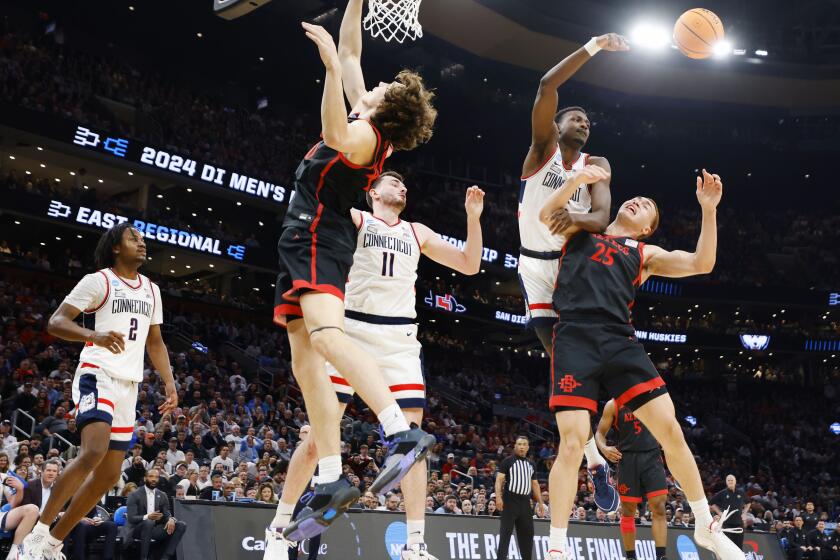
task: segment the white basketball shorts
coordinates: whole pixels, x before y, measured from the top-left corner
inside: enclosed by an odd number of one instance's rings
[[[127,451],[133,435],[136,416],[136,404],[138,392],[138,382],[111,377],[105,370],[93,364],[83,362],[77,367],[72,386],[72,398],[75,405],[74,413],[79,430],[92,421],[104,421],[111,426],[110,442],[109,449]]]
[[[376,324],[345,317],[345,331],[352,341],[376,360],[384,379],[400,408],[425,408],[425,386],[422,363],[422,347],[417,338],[417,324],[390,325],[386,324]],[[355,391],[344,378],[331,364],[327,363],[327,371],[340,402],[348,403],[351,399]]]
[[[556,320],[558,316],[553,307],[553,297],[559,264],[559,259],[544,260],[520,255],[518,266],[518,273],[521,289],[525,300],[526,312],[529,322],[534,319],[545,318]]]

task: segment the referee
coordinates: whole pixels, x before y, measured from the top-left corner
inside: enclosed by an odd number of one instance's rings
[[[744,537],[742,514],[746,512],[748,505],[745,500],[746,495],[742,490],[737,488],[736,483],[736,478],[732,473],[726,476],[726,488],[717,493],[709,500],[710,508],[713,514],[722,515],[724,511],[728,509],[731,514],[728,518],[723,521],[723,529],[727,536],[731,540],[742,550]]]
[[[538,512],[542,516],[545,512],[539,485],[536,479],[534,465],[526,458],[529,448],[529,441],[525,436],[519,436],[516,440],[513,454],[502,461],[498,470],[495,486],[496,505],[501,514],[499,547],[497,555],[497,560],[507,560],[510,540],[515,525],[522,560],[530,560],[532,555],[534,531],[533,518],[530,497],[533,496],[538,505]]]

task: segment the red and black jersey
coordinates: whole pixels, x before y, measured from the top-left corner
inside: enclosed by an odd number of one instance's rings
[[[357,165],[349,161],[343,154],[329,147],[321,140],[309,150],[297,168],[295,178],[295,195],[288,209],[282,227],[300,227],[315,232],[316,228],[321,231],[322,227],[345,232],[347,249],[352,252],[355,248],[355,232],[350,213],[350,208],[364,200],[364,195],[374,181],[381,173],[390,145],[382,136],[374,124],[370,123],[377,137],[377,142],[371,165],[367,167]],[[356,117],[349,117],[350,122]]]
[[[659,448],[659,444],[646,427],[635,416],[632,410],[623,406],[616,411],[613,421],[613,426],[618,433],[618,442],[617,446],[620,452],[640,452],[647,451]]]
[[[637,287],[641,284],[644,243],[627,237],[620,237],[584,232],[579,232],[568,240],[562,249],[553,298],[553,304],[560,321],[580,321],[629,323]]]

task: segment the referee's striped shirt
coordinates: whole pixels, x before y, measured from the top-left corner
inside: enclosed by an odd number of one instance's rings
[[[515,454],[504,459],[500,465],[499,472],[505,475],[505,496],[511,495],[529,497],[532,492],[532,486],[531,481],[536,479],[535,469],[532,463],[526,458],[517,457]]]

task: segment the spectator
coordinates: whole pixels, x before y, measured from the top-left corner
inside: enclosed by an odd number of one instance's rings
[[[806,557],[812,560],[824,560],[828,557],[830,557],[828,544],[830,539],[825,533],[825,521],[819,520],[815,528],[808,532],[806,537],[807,549]]]
[[[362,444],[359,449],[359,454],[353,456],[350,460],[349,464],[354,473],[357,477],[361,478],[370,473],[378,473],[379,469],[376,465],[374,458],[369,455],[369,448],[367,444]]]
[[[51,459],[45,463],[39,482],[30,483],[24,492],[22,504],[33,504],[37,507],[39,512],[42,511],[48,500],[55,482],[61,470],[61,462],[55,459]]]
[[[258,501],[262,503],[273,504],[278,504],[278,499],[271,484],[264,483],[260,486],[258,494]]]
[[[805,511],[800,513],[803,520],[803,530],[808,534],[816,528],[820,516],[815,511],[815,507],[813,501],[808,501],[805,506]]]
[[[210,470],[215,471],[218,469],[222,470],[225,474],[232,474],[234,470],[234,462],[228,455],[229,449],[227,445],[223,445],[220,449],[220,454],[211,461]]]
[[[0,477],[0,487],[2,487],[2,494],[0,498],[0,502],[8,503],[11,509],[6,512],[0,512],[0,526],[6,531],[14,531],[12,546],[8,558],[15,558],[24,556],[21,544],[23,540],[33,529],[38,519],[39,511],[35,504],[23,504],[24,490],[23,482],[15,477],[3,473]]]
[[[218,472],[213,472],[210,485],[202,489],[199,495],[199,499],[206,500],[215,500],[220,498],[223,494],[224,486],[222,474]]]
[[[118,528],[116,524],[109,519],[102,519],[95,506],[73,529],[68,538],[73,542],[73,560],[83,560],[87,558],[86,549],[88,544],[104,536],[101,558],[105,560],[113,560]]]
[[[461,512],[457,506],[457,498],[453,495],[447,495],[444,501],[444,505],[435,510],[435,513],[450,514],[461,514]]]
[[[789,529],[787,533],[788,545],[788,554],[789,560],[802,560],[807,557],[808,552],[807,535],[803,528],[804,523],[801,516],[795,516],[793,527]]]
[[[147,560],[150,556],[151,540],[166,544],[162,559],[167,560],[174,558],[176,549],[186,529],[186,523],[176,520],[170,513],[168,496],[157,489],[159,474],[156,468],[148,470],[145,479],[145,485],[131,494],[128,499],[126,521],[123,532],[123,539],[140,539],[140,559]]]
[[[384,505],[376,508],[377,510],[381,511],[385,511],[398,512],[401,501],[399,495],[390,491],[386,497]]]

